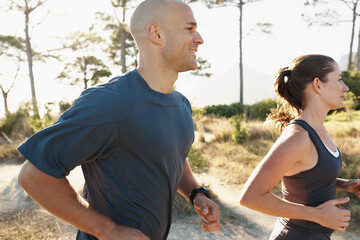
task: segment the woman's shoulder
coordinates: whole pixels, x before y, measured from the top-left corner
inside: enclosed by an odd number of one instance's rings
[[[310,149],[312,145],[311,146],[312,142],[309,134],[305,129],[300,126],[296,124],[290,124],[285,128],[277,141],[277,145],[282,146],[288,149],[291,149],[296,152],[306,152],[306,149]]]

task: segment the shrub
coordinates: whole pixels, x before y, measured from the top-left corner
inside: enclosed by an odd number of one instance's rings
[[[66,112],[65,111],[69,108],[70,108],[71,105],[72,104],[64,101],[60,101],[59,103],[59,107],[60,113]]]
[[[234,115],[230,120],[230,122],[234,125],[235,129],[235,130],[232,135],[233,140],[238,144],[240,144],[246,141],[249,136],[249,131],[246,125],[246,121],[242,119],[245,118],[240,116],[241,115]]]
[[[190,150],[187,157],[190,165],[193,172],[199,172],[203,171],[206,165],[206,161],[204,157],[202,155],[201,151],[193,146],[190,149]]]
[[[26,112],[25,112],[21,109],[20,108],[17,112],[13,113],[9,113],[6,118],[1,121],[0,126],[0,132],[2,132],[11,138],[16,139],[20,139],[26,137],[24,138],[31,136],[34,132],[32,128],[29,125],[27,118]]]
[[[215,105],[207,106],[204,108],[205,112],[206,115],[210,115],[212,114],[219,117],[224,117],[229,118],[235,115],[240,115],[244,113],[245,107],[243,104],[239,103],[235,103],[228,105],[222,104],[224,105]]]
[[[269,113],[271,113],[271,109],[273,109],[277,107],[277,101],[274,99],[265,99],[261,101],[250,106],[250,114],[249,118],[255,120],[260,120],[264,121]]]

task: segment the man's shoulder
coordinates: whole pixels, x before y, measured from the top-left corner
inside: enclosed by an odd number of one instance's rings
[[[78,98],[74,102],[70,109],[65,112],[62,117],[64,119],[73,119],[77,121],[80,121],[84,124],[88,124],[92,125],[97,124],[103,124],[109,122],[114,122],[119,121],[127,117],[130,112],[134,100],[133,87],[131,76],[131,72],[126,74],[112,79],[107,83],[103,84],[84,90]]]

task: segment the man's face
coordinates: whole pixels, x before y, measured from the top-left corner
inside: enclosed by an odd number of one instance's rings
[[[190,70],[194,70],[197,68],[196,57],[196,52],[200,44],[203,44],[203,39],[197,31],[197,24],[192,11],[188,5],[176,3],[172,8],[166,15],[167,22],[163,26],[165,37],[164,45],[162,51],[162,55],[168,67],[176,72],[182,72]]]

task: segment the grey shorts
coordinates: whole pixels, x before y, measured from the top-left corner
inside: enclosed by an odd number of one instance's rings
[[[289,224],[285,224],[278,219],[275,224],[273,231],[269,239],[270,240],[330,240],[331,238],[331,232],[318,232],[303,228],[293,225]]]

